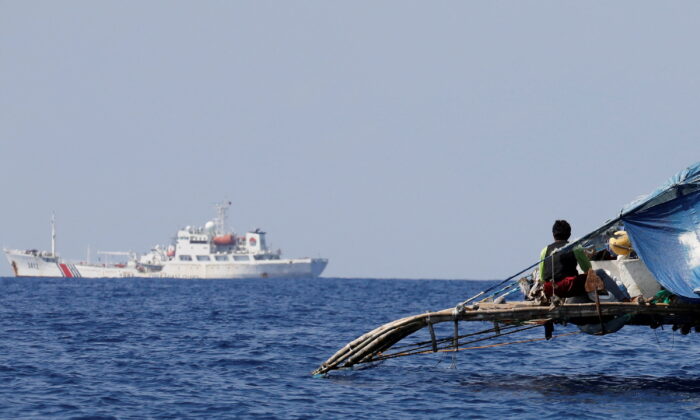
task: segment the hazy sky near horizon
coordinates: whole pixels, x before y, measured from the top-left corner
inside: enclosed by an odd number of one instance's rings
[[[202,225],[213,217],[215,202],[232,200],[229,223],[238,233],[258,226],[268,231],[271,244],[289,256],[323,256],[331,259],[325,276],[360,277],[501,279],[534,262],[542,246],[550,241],[552,220],[568,218],[577,237],[616,215],[624,204],[656,188],[675,172],[700,159],[700,58],[698,54],[700,3],[689,1],[659,2],[469,1],[0,1],[0,190],[4,196],[0,220],[0,246],[49,249],[49,221],[52,210],[58,221],[58,253],[69,259],[85,259],[86,249],[146,251],[156,243],[166,244],[180,226]],[[3,261],[0,275],[10,275],[9,265]]]

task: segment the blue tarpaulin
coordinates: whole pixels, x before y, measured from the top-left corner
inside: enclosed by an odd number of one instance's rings
[[[630,204],[624,208],[620,217],[637,253],[662,286],[673,293],[700,303],[700,161],[675,175],[662,186],[647,196]]]

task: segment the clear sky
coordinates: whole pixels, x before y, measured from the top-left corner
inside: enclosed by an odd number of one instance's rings
[[[85,259],[86,249],[146,251],[156,243],[166,244],[180,226],[202,225],[214,216],[214,203],[231,199],[230,225],[238,232],[261,226],[286,256],[323,256],[331,259],[325,276],[501,279],[532,263],[550,238],[553,219],[568,218],[577,237],[616,215],[624,204],[656,187],[675,172],[700,159],[700,58],[698,54],[700,3],[693,1],[654,2],[646,1],[510,1],[0,1],[0,246],[48,249],[50,212],[57,213],[59,253],[66,258]],[[9,265],[3,260],[0,275],[10,275]]]

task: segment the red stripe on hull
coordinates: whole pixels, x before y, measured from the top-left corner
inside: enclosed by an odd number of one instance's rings
[[[59,264],[59,266],[65,277],[70,278],[74,277],[73,276],[66,264]]]

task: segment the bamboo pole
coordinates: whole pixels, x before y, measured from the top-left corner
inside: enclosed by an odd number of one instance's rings
[[[350,367],[356,364],[371,361],[375,356],[389,348],[401,340],[426,326],[444,322],[455,321],[527,322],[537,320],[551,319],[555,322],[569,321],[574,323],[601,316],[610,317],[628,314],[633,315],[631,325],[650,325],[660,323],[672,324],[679,323],[700,327],[700,305],[692,304],[659,304],[620,302],[601,303],[565,304],[558,306],[538,306],[531,302],[513,302],[504,304],[482,303],[464,308],[460,311],[450,308],[435,312],[401,318],[378,327],[362,335],[344,346],[312,373],[317,374],[324,374],[341,366]],[[635,316],[647,316],[636,320]]]

